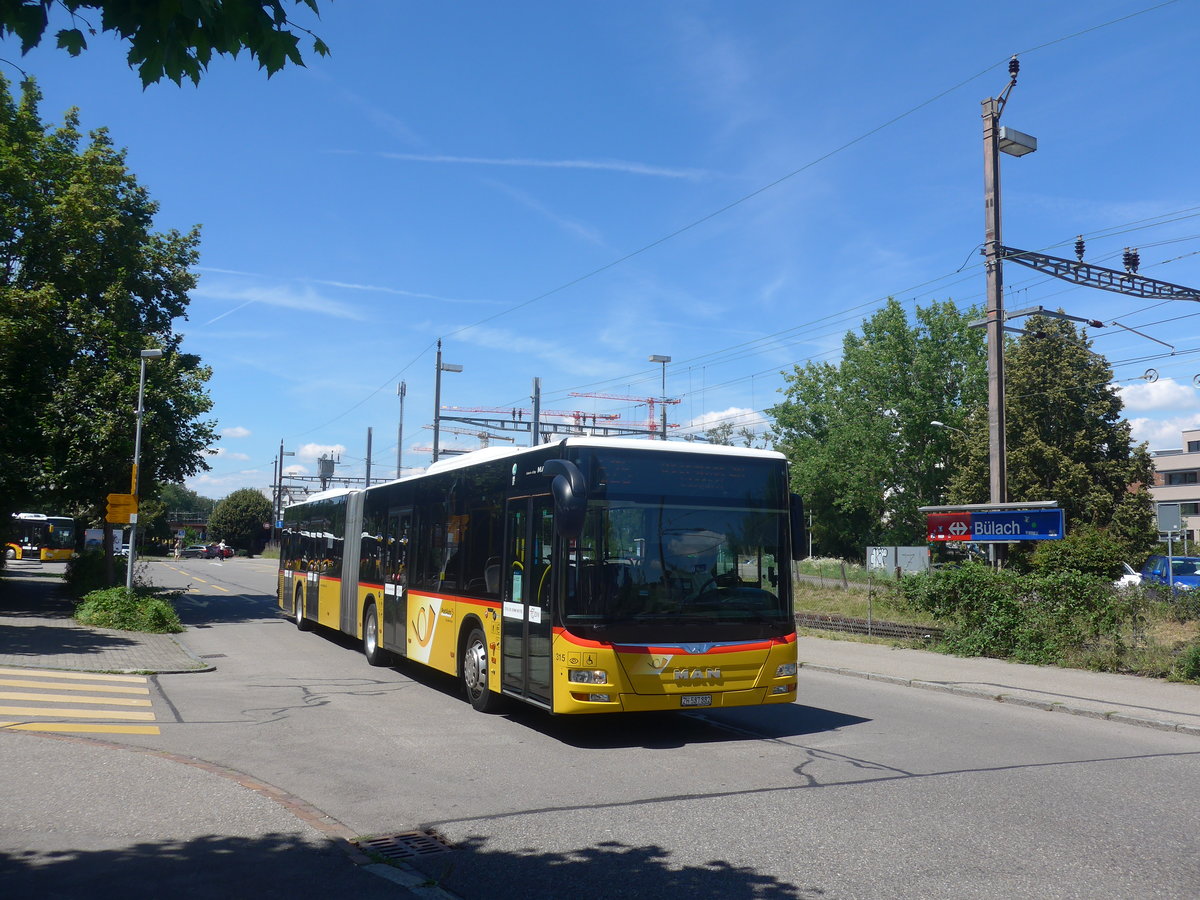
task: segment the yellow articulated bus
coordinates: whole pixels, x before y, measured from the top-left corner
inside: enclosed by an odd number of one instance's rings
[[[5,544],[5,554],[8,559],[17,559],[51,561],[64,561],[73,558],[75,547],[75,521],[69,517],[48,516],[40,513],[17,513],[12,516],[9,540]]]
[[[786,458],[777,452],[685,443],[570,437],[562,442],[523,449],[491,448],[437,462],[424,474],[361,490],[326,491],[285,509],[277,601],[301,630],[316,624],[359,638],[372,666],[403,656],[460,678],[471,705],[492,712],[508,696],[558,714],[690,709],[792,702],[796,697],[796,636],[791,594],[791,561],[804,545],[800,500],[789,494]]]

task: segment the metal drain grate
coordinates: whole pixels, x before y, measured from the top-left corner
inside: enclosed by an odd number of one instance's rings
[[[362,850],[389,860],[401,860],[447,852],[454,848],[435,832],[413,831],[365,839],[361,838],[353,842]]]

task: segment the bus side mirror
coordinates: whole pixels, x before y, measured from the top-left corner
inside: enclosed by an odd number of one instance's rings
[[[804,559],[807,555],[807,534],[805,522],[803,501],[798,494],[791,494],[789,507],[791,530],[791,555],[794,560]]]
[[[583,476],[578,467],[568,460],[552,459],[545,462],[541,471],[542,476],[552,478],[551,490],[555,503],[555,526],[560,535],[567,540],[577,539],[582,531],[587,502],[587,487]]]

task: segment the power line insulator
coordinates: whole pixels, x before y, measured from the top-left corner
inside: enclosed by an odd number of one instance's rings
[[[1082,235],[1079,235],[1076,240],[1074,246],[1075,253],[1079,262],[1082,263],[1085,251],[1085,243]]]
[[[1122,263],[1127,273],[1133,273],[1133,255],[1130,247],[1125,247],[1122,256]]]
[[[1140,265],[1140,255],[1138,250],[1135,247],[1131,252],[1131,259],[1132,271],[1135,275],[1137,273]]]
[[[1017,56],[1013,55],[1010,59],[1008,65],[1008,70],[1012,81],[1016,81],[1019,70],[1019,62]]]

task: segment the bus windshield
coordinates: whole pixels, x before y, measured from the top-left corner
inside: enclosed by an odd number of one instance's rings
[[[572,632],[608,641],[687,641],[701,625],[708,640],[739,640],[788,634],[793,627],[783,584],[787,583],[785,510],[771,508],[611,500],[590,506],[582,536],[572,552],[563,623]]]

